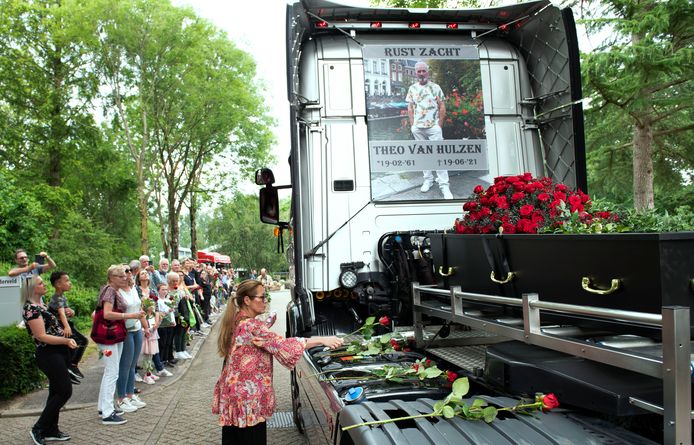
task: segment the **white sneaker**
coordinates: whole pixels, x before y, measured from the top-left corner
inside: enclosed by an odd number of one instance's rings
[[[174,354],[174,358],[180,360],[182,360],[186,358],[181,355],[181,352],[175,352]]]
[[[431,188],[433,184],[433,181],[425,180],[420,189],[421,192],[424,193],[428,192]]]
[[[191,354],[186,351],[183,351],[182,353],[186,359],[191,359],[194,357]]]
[[[155,373],[151,373],[153,374],[148,374],[148,376],[152,378],[155,381],[159,380],[160,377]]]
[[[143,378],[138,374],[140,373],[135,373],[135,382],[143,382]]]
[[[130,399],[126,397],[118,404],[118,409],[126,413],[134,412],[137,411],[138,407],[132,404]]]
[[[151,385],[156,383],[152,376],[145,376],[143,380],[145,384]]]
[[[133,394],[132,398],[130,400],[130,404],[138,408],[144,408],[147,404],[141,400],[139,398],[136,394]]]
[[[202,323],[201,327],[204,329],[205,328],[209,328],[211,325],[207,323]]]
[[[450,190],[448,185],[443,185],[439,187],[443,195],[444,199],[449,200],[453,199],[453,196]]]
[[[157,375],[160,376],[170,377],[174,375],[166,369],[162,369],[162,370],[157,372]]]

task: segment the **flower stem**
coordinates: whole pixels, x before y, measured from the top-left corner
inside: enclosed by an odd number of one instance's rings
[[[378,425],[382,424],[395,422],[403,420],[409,420],[421,418],[432,417],[436,415],[433,411],[432,413],[403,417],[390,419],[386,420],[374,421],[367,422],[351,425],[344,427],[342,427],[342,431],[346,431],[358,427],[363,426]]]

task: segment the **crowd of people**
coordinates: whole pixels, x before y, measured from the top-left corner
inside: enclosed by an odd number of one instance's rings
[[[173,376],[177,362],[193,358],[186,350],[193,336],[206,336],[204,329],[212,325],[211,314],[220,311],[232,289],[234,280],[233,271],[217,269],[188,258],[181,261],[162,259],[156,270],[146,254],[126,264],[111,265],[106,273],[107,281],[99,293],[93,318],[92,338],[95,342],[104,365],[97,405],[102,424],[119,425],[127,422],[123,415],[145,407],[146,403],[138,395],[135,383],[155,384],[160,378]],[[16,264],[7,274],[22,278],[23,321],[36,346],[36,364],[49,379],[49,395],[43,412],[29,433],[35,444],[68,440],[70,436],[58,428],[59,412],[72,395],[72,385],[78,385],[84,377],[79,365],[88,343],[87,337],[77,330],[72,320],[75,313],[69,306],[67,294],[72,286],[68,272],[58,270],[51,273],[50,281],[55,291],[49,301],[45,303],[46,286],[41,275],[57,266],[46,252],[41,252],[31,263],[25,250],[17,249],[14,259]],[[122,329],[123,335],[110,337],[95,333],[100,325],[116,331]]]
[[[106,272],[107,282],[101,288],[92,318],[91,338],[95,342],[104,365],[97,402],[98,413],[104,425],[122,425],[128,421],[123,416],[148,406],[138,395],[135,383],[155,384],[161,377],[171,377],[179,361],[193,358],[186,350],[193,335],[206,336],[205,329],[211,326],[213,313],[223,311],[217,344],[219,355],[224,358],[224,367],[214,390],[212,412],[218,415],[224,444],[237,443],[262,444],[266,443],[266,422],[276,409],[272,383],[273,357],[290,369],[297,363],[304,349],[321,345],[334,349],[343,343],[338,337],[285,338],[269,330],[277,316],[263,317],[268,301],[268,290],[274,281],[263,268],[256,279],[248,279],[235,286],[233,270],[218,270],[189,258],[179,261],[162,259],[155,270],[147,255],[126,264],[113,264]],[[55,292],[48,304],[43,303],[47,288],[40,274],[58,266],[44,251],[31,264],[25,250],[16,250],[15,257],[16,266],[8,274],[22,277],[23,317],[26,328],[36,346],[36,363],[49,380],[49,393],[43,412],[30,431],[33,442],[38,445],[51,441],[69,441],[70,435],[59,429],[59,411],[72,396],[72,389],[84,376],[78,366],[89,340],[69,320],[76,314],[69,306],[67,293],[72,289],[68,272],[56,270],[49,276]]]

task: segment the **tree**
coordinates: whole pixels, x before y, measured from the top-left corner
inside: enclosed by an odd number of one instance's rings
[[[207,226],[207,237],[210,243],[216,246],[219,251],[229,255],[234,267],[259,268],[264,267],[272,271],[287,270],[287,259],[282,255],[277,253],[277,239],[273,234],[274,226],[264,224],[259,221],[257,196],[237,194],[230,200],[222,203],[215,211]],[[285,207],[289,204],[283,201]]]
[[[115,3],[107,0],[86,3],[92,12],[95,39],[90,42],[98,56],[96,64],[109,82],[110,87],[108,108],[113,116],[113,126],[122,130],[122,139],[136,161],[142,244],[141,250],[146,251],[149,194],[155,184],[162,184],[157,192],[166,203],[166,210],[156,207],[160,225],[167,238],[163,244],[175,257],[179,242],[179,220],[182,208],[206,166],[223,153],[233,153],[236,167],[243,170],[256,165],[259,159],[267,158],[272,138],[268,128],[272,124],[254,81],[255,66],[250,56],[234,46],[226,36],[208,22],[195,16],[191,9],[173,7],[167,0],[129,0]]]
[[[632,158],[633,202],[637,212],[653,208],[658,184],[666,190],[677,184],[683,184],[683,173],[692,169],[691,143],[694,126],[692,122],[694,64],[692,60],[694,37],[690,25],[694,19],[694,7],[689,0],[674,0],[663,2],[640,0],[610,0],[602,3],[605,7],[593,13],[596,18],[587,21],[590,30],[597,31],[610,27],[610,36],[601,47],[583,57],[584,78],[591,100],[589,140],[595,142],[588,160],[605,172],[614,160],[624,161]]]

